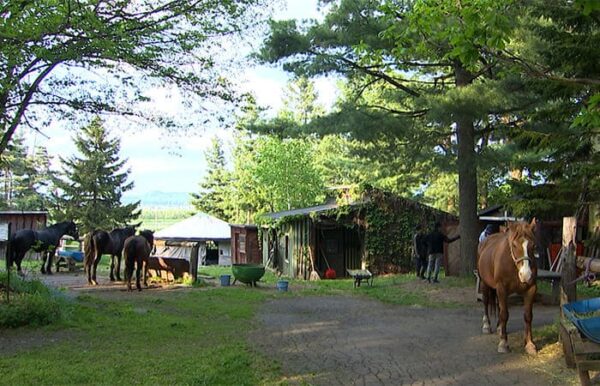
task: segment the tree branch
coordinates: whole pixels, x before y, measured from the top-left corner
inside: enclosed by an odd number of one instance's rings
[[[359,65],[353,61],[349,59],[343,57],[339,57],[339,61],[340,60],[348,65],[352,68],[356,69],[374,77],[381,79],[398,88],[415,97],[421,97],[420,93],[410,88],[405,86],[389,75],[379,71],[373,71]],[[313,51],[312,54],[317,55],[317,53]]]
[[[0,155],[3,153],[16,130],[26,109],[34,94],[43,80],[61,61],[57,61],[50,64],[45,70],[41,72],[30,86],[22,101],[18,110],[16,111],[11,123],[2,136],[0,143]]]

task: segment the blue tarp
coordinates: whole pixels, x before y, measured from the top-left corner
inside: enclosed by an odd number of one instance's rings
[[[600,298],[593,298],[574,302],[563,305],[563,310],[565,315],[578,329],[585,337],[594,342],[600,344],[600,313],[596,316],[590,314],[600,310]]]

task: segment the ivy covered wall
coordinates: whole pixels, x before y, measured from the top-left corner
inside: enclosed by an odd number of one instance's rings
[[[337,224],[342,228],[362,229],[359,233],[363,263],[376,274],[406,272],[413,268],[412,253],[412,237],[416,225],[420,224],[430,231],[437,220],[442,223],[457,222],[457,217],[413,201],[379,190],[364,188],[338,200],[338,208],[285,217],[270,223],[269,227],[277,233],[278,243],[278,256],[280,260],[285,254],[285,237],[288,241],[287,260],[283,259],[276,264],[283,274],[295,277],[307,277],[311,268],[311,263],[302,251],[312,251],[317,259],[321,252],[316,250],[319,246],[310,244],[317,240],[309,234],[315,229],[307,224],[309,220],[317,224],[322,221]],[[264,261],[273,261],[265,255]]]
[[[379,273],[406,272],[413,268],[412,253],[412,238],[416,224],[422,224],[428,231],[432,229],[436,221],[443,223],[458,221],[455,216],[424,205],[414,201],[395,196],[389,193],[376,190],[364,191],[361,213],[364,218],[366,254],[365,258],[368,268]]]

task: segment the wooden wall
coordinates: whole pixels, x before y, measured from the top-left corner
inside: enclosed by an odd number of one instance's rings
[[[0,223],[11,223],[11,233],[13,234],[20,230],[27,229],[38,230],[46,227],[48,213],[41,211],[31,211],[27,212],[15,211],[7,211],[5,212],[0,212]],[[4,259],[6,255],[6,244],[0,242],[0,259]]]
[[[231,225],[232,255],[232,264],[258,264],[262,263],[262,257],[260,253],[260,246],[258,238],[258,229],[256,226],[238,225]]]
[[[310,217],[307,216],[283,225],[276,232],[264,230],[262,240],[263,264],[275,269],[283,275],[301,279],[308,279],[313,268],[311,261],[315,261],[315,268],[322,277],[324,272],[330,265],[335,270],[338,277],[347,277],[346,269],[360,269],[362,264],[362,254],[360,236],[357,231],[341,226],[330,229],[323,229],[316,225]],[[269,253],[269,246],[273,247]]]

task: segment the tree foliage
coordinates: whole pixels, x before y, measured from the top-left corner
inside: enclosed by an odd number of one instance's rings
[[[455,1],[340,0],[328,2],[328,13],[322,22],[302,23],[295,21],[272,22],[270,35],[259,54],[265,62],[280,63],[291,72],[312,76],[329,73],[341,74],[347,78],[347,90],[336,111],[303,127],[305,132],[342,133],[383,150],[370,153],[371,160],[395,167],[384,181],[397,183],[396,191],[406,190],[414,192],[430,189],[424,197],[451,192],[437,187],[451,173],[458,173],[458,193],[461,223],[461,251],[464,273],[470,273],[477,243],[477,203],[489,204],[490,199],[504,199],[525,192],[550,181],[573,187],[564,197],[572,197],[576,190],[589,198],[598,175],[597,151],[593,145],[598,131],[593,112],[597,109],[593,96],[597,91],[597,9],[586,2],[540,1],[526,2],[479,0]],[[536,203],[523,195],[523,206]]]
[[[50,120],[58,117],[76,119],[87,113],[97,114],[103,112],[118,113],[130,116],[144,116],[165,127],[172,127],[176,122],[171,118],[143,108],[151,88],[175,86],[180,93],[185,93],[188,113],[202,104],[196,102],[210,98],[232,101],[235,96],[226,79],[218,73],[216,64],[224,39],[244,30],[261,19],[261,13],[268,3],[261,0],[235,0],[219,1],[207,0],[133,1],[65,0],[22,1],[10,0],[0,4],[0,150],[0,154],[4,151],[19,126],[24,123],[40,129]]]
[[[76,147],[80,154],[72,156],[66,159],[61,158],[62,169],[55,183],[53,216],[58,220],[67,219],[75,220],[83,233],[96,229],[110,230],[116,227],[122,227],[139,217],[140,213],[139,207],[140,201],[125,205],[121,203],[122,194],[133,188],[133,182],[127,182],[129,170],[125,169],[126,159],[119,159],[120,139],[112,137],[100,119],[96,118],[90,125],[83,127],[74,139]]]
[[[504,124],[498,117],[503,111],[520,107],[519,89],[514,87],[515,80],[507,82],[509,71],[490,53],[502,51],[510,37],[512,9],[510,2],[482,1],[362,1],[339,0],[331,3],[330,11],[322,23],[300,28],[293,22],[272,22],[270,36],[261,52],[262,58],[270,62],[283,62],[286,68],[297,73],[318,74],[336,72],[348,77],[352,95],[336,114],[313,124],[325,127],[347,126],[358,139],[361,135],[386,143],[412,158],[412,164],[427,165],[418,161],[422,155],[431,160],[444,156],[455,161],[459,177],[459,188],[463,260],[466,272],[472,268],[477,242],[477,211],[476,132],[490,126]]]
[[[510,135],[518,152],[514,164],[523,171],[523,178],[511,182],[510,187],[518,199],[511,200],[510,205],[519,214],[545,217],[569,215],[576,215],[585,221],[590,203],[597,202],[600,195],[600,155],[598,143],[600,135],[600,67],[596,59],[600,53],[597,41],[600,36],[600,10],[580,1],[574,4],[557,1],[547,2],[536,2],[522,14],[521,48],[509,51],[507,56],[519,64],[522,70],[530,79],[529,86],[544,103],[522,119],[521,130]]]
[[[211,147],[205,152],[205,156],[207,168],[207,173],[203,180],[199,185],[199,193],[192,193],[192,205],[198,210],[204,212],[221,219],[227,218],[232,211],[231,206],[231,201],[229,195],[231,191],[229,185],[231,182],[231,173],[227,169],[226,161],[221,140],[217,137],[213,138]]]
[[[300,139],[282,139],[271,136],[261,136],[254,138],[243,135],[238,141],[234,154],[233,193],[236,211],[234,218],[241,222],[250,222],[257,219],[260,214],[304,207],[321,203],[324,198],[324,189],[322,179],[314,164],[313,147],[311,143]]]
[[[0,157],[0,191],[2,196],[1,205],[1,209],[16,210],[44,210],[47,208],[48,194],[49,196],[48,187],[52,174],[50,170],[50,159],[45,148],[36,147],[30,155],[24,144],[24,138],[18,136]]]

